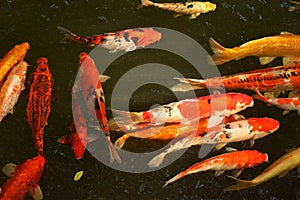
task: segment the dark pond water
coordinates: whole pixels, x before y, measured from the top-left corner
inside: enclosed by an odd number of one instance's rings
[[[52,104],[52,111],[45,132],[45,155],[48,162],[40,182],[45,199],[300,199],[300,180],[295,169],[282,179],[275,178],[257,187],[239,192],[223,192],[223,188],[235,183],[225,176],[215,177],[213,171],[191,175],[162,189],[164,182],[179,172],[199,161],[198,154],[199,147],[190,148],[180,158],[170,165],[157,171],[145,173],[127,173],[113,169],[101,163],[87,152],[82,160],[76,160],[70,147],[58,144],[56,139],[69,133],[69,125],[72,119],[70,83],[75,81],[77,70],[79,53],[83,51],[90,52],[91,48],[76,44],[61,44],[63,36],[55,29],[58,25],[66,27],[78,34],[89,35],[137,27],[161,27],[180,32],[192,38],[211,54],[208,42],[210,36],[225,46],[232,47],[263,36],[278,34],[283,31],[299,34],[300,26],[300,12],[288,13],[289,4],[286,0],[228,1],[214,0],[218,8],[213,12],[204,14],[192,21],[186,16],[174,18],[172,13],[152,8],[137,9],[139,1],[121,0],[36,1],[2,0],[0,4],[0,39],[0,55],[4,55],[13,45],[26,41],[32,46],[25,59],[31,64],[28,73],[28,77],[32,72],[37,58],[41,56],[48,57],[55,82],[55,98]],[[275,134],[257,141],[254,148],[269,154],[269,162],[243,172],[240,178],[251,179],[291,148],[299,146],[300,134],[299,118],[294,111],[283,117],[281,110],[273,107],[268,107],[263,103],[255,101],[255,106],[242,112],[247,117],[255,116],[259,117],[268,116],[280,121],[281,127]],[[30,129],[25,119],[27,99],[25,94],[16,105],[14,114],[7,116],[0,124],[0,167],[9,162],[20,163],[36,155]],[[166,65],[180,72],[187,77],[201,78],[196,70],[185,60],[175,55],[153,49],[144,49],[124,55],[111,64],[105,71],[112,79],[104,85],[107,102],[107,106],[111,107],[112,92],[115,85],[122,75],[139,65],[152,62]],[[136,90],[130,100],[130,110],[145,110],[155,104],[166,103],[177,100],[176,96],[165,87],[154,84],[148,84]],[[224,75],[261,68],[257,58],[246,58],[239,61],[232,61],[219,67],[220,73]],[[137,152],[152,151],[167,143],[162,142],[133,139],[126,144],[125,149]],[[114,95],[116,101],[115,108],[124,109],[126,105],[125,101],[126,89],[118,95]],[[156,80],[152,73],[141,73],[137,76],[130,78],[126,81],[147,80]],[[165,78],[170,85],[176,83],[168,72],[160,71],[160,79]],[[73,176],[79,169],[85,172],[80,182],[73,182]],[[281,59],[276,59],[270,66],[281,65]],[[112,132],[113,142],[120,134]],[[2,173],[0,179],[1,186],[6,178]],[[233,147],[242,148],[243,144],[234,144]],[[190,97],[188,93],[180,96],[182,98]],[[223,150],[210,155],[223,153]],[[205,94],[205,90],[198,94]]]

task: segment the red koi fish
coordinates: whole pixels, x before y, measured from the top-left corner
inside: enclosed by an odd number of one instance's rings
[[[184,177],[184,176],[200,172],[211,170],[215,170],[217,176],[222,174],[225,171],[232,170],[236,169],[235,176],[239,176],[242,171],[246,168],[248,168],[256,166],[264,162],[268,162],[268,155],[263,153],[261,153],[255,150],[242,150],[244,151],[239,151],[222,154],[205,160],[195,164],[190,167],[186,170],[180,173],[165,183],[164,187],[173,182]]]
[[[4,183],[2,187],[2,191],[0,195],[0,200],[19,200],[24,199],[27,192],[29,191],[30,195],[35,199],[42,199],[43,197],[40,187],[38,186],[38,182],[43,172],[45,163],[45,159],[41,154],[35,157],[26,161],[17,167],[15,164],[8,164],[3,167],[3,171],[6,175],[11,177]]]
[[[108,146],[110,154],[110,160],[112,163],[115,159],[119,163],[121,163],[121,160],[112,143],[110,138],[110,134],[106,115],[105,98],[100,79],[98,70],[92,58],[86,53],[81,53],[80,56],[79,77],[78,76],[79,83],[79,87],[81,88],[86,104],[89,114],[98,121],[102,130],[105,135],[108,142]]]
[[[25,82],[28,63],[24,61],[21,61],[20,63],[15,66],[9,74],[6,81],[5,82],[1,89],[0,96],[0,123],[4,117],[9,113],[13,114],[13,111],[14,107],[17,102],[22,90],[26,89],[25,88],[24,83]]]
[[[214,127],[210,131],[209,129],[204,132],[203,131],[195,134],[180,135],[178,139],[170,145],[170,147],[163,152],[153,158],[147,165],[152,168],[157,167],[162,163],[166,155],[170,153],[175,152],[182,149],[188,148],[194,145],[213,144],[209,150],[213,148],[220,149],[228,144],[228,143],[245,141],[250,140],[253,147],[254,143],[254,140],[264,137],[276,131],[279,127],[279,121],[269,118],[248,118],[250,119],[240,120],[224,124]],[[199,153],[202,154],[202,152]]]
[[[234,89],[238,89],[257,90],[265,92],[272,91],[286,91],[291,90],[296,88],[300,88],[300,64],[293,64],[295,65],[284,66],[280,66],[262,69],[245,72],[227,76],[209,78],[207,79],[201,79],[179,78],[175,78],[182,82],[172,87],[172,91],[188,91],[192,89],[200,89],[209,88],[220,89],[224,87],[229,90]]]
[[[267,103],[282,109],[284,110],[283,114],[287,114],[288,112],[293,110],[297,110],[297,111],[300,116],[300,96],[288,98],[270,98],[263,96],[257,89],[256,91],[257,95],[254,96],[254,98],[255,98],[262,101],[267,102]]]
[[[198,120],[202,118],[211,117],[207,127],[211,127],[216,125],[223,120],[224,116],[228,116],[239,112],[249,107],[253,106],[253,99],[245,94],[237,93],[227,93],[225,94],[216,94],[199,97],[198,98],[182,100],[178,102],[174,102],[145,111],[139,112],[130,112],[115,110],[111,110],[118,115],[115,120],[119,127],[124,131],[132,131],[138,128],[137,124],[142,123],[148,123],[157,126],[166,123],[189,123],[194,120]]]
[[[52,90],[53,82],[52,75],[49,68],[48,63],[48,59],[43,57],[38,58],[36,62],[37,66],[31,78],[32,78],[29,93],[29,98],[27,106],[27,120],[32,130],[32,132],[35,142],[36,148],[39,154],[43,154],[43,143],[44,129],[47,124],[47,121],[51,111]]]
[[[81,43],[92,47],[98,45],[109,50],[110,53],[118,52],[123,50],[127,52],[132,51],[138,48],[147,46],[160,40],[162,36],[161,33],[151,28],[136,28],[119,31],[115,33],[106,33],[98,35],[92,36],[80,36],[76,35],[70,31],[62,27],[58,26],[58,30],[66,36],[65,40],[69,40],[75,42]]]

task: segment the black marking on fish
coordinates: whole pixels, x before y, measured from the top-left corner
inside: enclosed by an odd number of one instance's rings
[[[129,33],[128,32],[124,32],[124,38],[126,41],[127,42],[131,41],[129,39]]]
[[[211,104],[211,99],[209,98],[207,102],[209,103],[207,104]]]
[[[231,129],[231,128],[230,124],[226,124],[225,127],[225,129]]]
[[[227,139],[230,139],[232,135],[230,132],[224,131],[224,133]]]
[[[135,45],[139,46],[138,45],[139,38],[137,37],[132,37],[131,39],[135,44]]]
[[[188,3],[187,8],[193,8],[195,6],[193,4],[189,4]]]
[[[144,30],[139,28],[135,28],[132,30],[140,32],[144,32]]]
[[[238,127],[240,128],[244,127],[240,124],[238,124]]]
[[[172,108],[168,106],[164,106],[164,109],[165,107],[168,111],[169,115],[170,118],[172,115],[173,108]]]

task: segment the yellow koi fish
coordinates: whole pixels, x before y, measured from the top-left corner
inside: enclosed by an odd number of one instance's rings
[[[294,1],[290,1],[291,4],[295,4],[289,8],[288,11],[291,12],[298,10],[300,10],[300,2]]]
[[[229,176],[227,176],[236,180],[238,184],[237,185],[233,185],[224,189],[224,191],[229,191],[246,189],[252,187],[256,186],[271,179],[276,176],[280,176],[278,177],[280,178],[284,176],[291,170],[297,167],[300,167],[300,146],[292,151],[289,152],[282,156],[277,160],[273,163],[270,166],[254,179],[248,181],[235,178],[236,177]]]
[[[176,17],[177,16],[180,16],[184,14],[191,15],[190,18],[190,19],[194,19],[198,17],[201,13],[206,13],[212,11],[214,11],[216,8],[216,4],[211,3],[209,2],[191,1],[184,3],[155,3],[149,0],[141,0],[141,5],[140,7],[146,6],[150,6],[157,7],[161,9],[171,11],[177,13]]]
[[[214,54],[212,57],[216,65],[220,65],[229,61],[234,60],[238,60],[249,56],[253,56],[260,57],[260,63],[263,65],[267,64],[274,60],[277,57],[284,57],[283,60],[284,65],[288,65],[294,63],[299,62],[300,48],[300,35],[296,35],[289,33],[284,32],[279,35],[264,37],[259,39],[253,40],[236,47],[232,48],[226,48],[222,46],[218,43],[212,38],[209,39],[210,46]]]

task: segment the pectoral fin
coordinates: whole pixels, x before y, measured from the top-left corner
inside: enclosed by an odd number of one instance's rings
[[[298,64],[300,63],[300,57],[283,57],[283,65],[287,65]]]
[[[219,176],[223,174],[225,171],[223,170],[219,170],[221,171],[216,171],[215,174],[215,176]]]
[[[40,186],[38,186],[34,188],[30,188],[29,191],[30,196],[35,200],[42,200],[43,198],[43,196]]]
[[[232,174],[234,177],[238,177],[242,172],[244,169],[245,168],[241,168],[234,170]]]
[[[194,19],[198,17],[201,13],[194,13],[196,14],[192,14],[189,18],[190,19]]]
[[[261,57],[259,58],[260,62],[261,65],[265,65],[272,62],[276,57]]]
[[[13,175],[17,167],[17,165],[13,163],[9,163],[7,164],[2,168],[2,172],[7,176],[9,177]]]
[[[214,116],[211,116],[208,120],[207,128],[211,128],[220,124],[224,119],[224,117],[222,116],[216,115],[212,115]]]
[[[279,175],[278,178],[282,178],[282,177],[286,176],[289,171],[285,171]]]
[[[215,145],[215,149],[217,150],[222,149],[225,145],[226,147],[227,143],[219,143]]]

